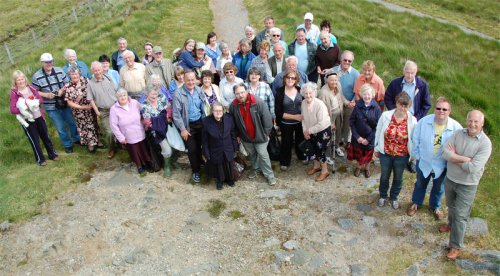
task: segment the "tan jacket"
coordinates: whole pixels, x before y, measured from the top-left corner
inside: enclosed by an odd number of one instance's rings
[[[343,111],[344,105],[346,105],[350,103],[345,97],[342,92],[342,88],[340,82],[339,82],[337,87],[336,90],[336,95],[334,96],[331,92],[329,87],[326,83],[320,90],[318,98],[324,102],[328,110],[328,113],[330,116],[332,126],[334,123],[332,113],[333,113],[332,106],[333,97],[336,97],[339,105],[341,114],[341,119],[343,116]]]

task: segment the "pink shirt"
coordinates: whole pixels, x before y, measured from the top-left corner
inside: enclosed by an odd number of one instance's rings
[[[385,93],[385,89],[383,81],[375,72],[370,82],[370,84],[375,90],[375,96],[374,98],[377,103],[384,100]],[[361,86],[367,82],[366,78],[365,78],[364,74],[360,74],[357,78],[353,90],[356,95],[356,99],[359,100],[361,97],[359,93],[360,93]]]
[[[141,121],[141,107],[138,101],[134,100],[129,97],[129,101],[128,110],[123,107],[117,102],[111,107],[110,111],[109,120],[111,129],[115,136],[118,141],[121,142],[125,140],[129,144],[135,144],[145,139],[145,130],[143,125]]]

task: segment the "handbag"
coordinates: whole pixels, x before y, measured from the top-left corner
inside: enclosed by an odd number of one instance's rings
[[[314,143],[314,142],[311,141],[311,139],[304,139],[298,146],[299,148],[305,155],[310,157],[311,156],[315,155],[316,151],[316,147]]]
[[[65,102],[64,97],[60,97],[56,95],[54,98],[56,103],[55,104],[56,108],[59,109],[64,109],[68,107],[68,105],[66,101]]]
[[[166,136],[167,136],[167,140],[170,146],[175,149],[179,151],[184,152],[185,150],[185,145],[183,140],[179,132],[173,123],[171,123],[168,128]]]
[[[240,153],[245,157],[249,155],[249,154],[244,145],[242,144],[244,143],[240,143],[239,146],[239,153]]]
[[[158,143],[157,145],[155,142],[155,138],[151,132],[152,131],[147,131],[146,134],[146,145],[148,149],[151,159],[151,167],[154,172],[156,172],[160,170],[164,167],[164,159],[162,155],[161,154],[161,148]]]
[[[238,153],[236,157],[234,157],[233,164],[234,177],[235,181],[238,181],[240,179],[244,172],[246,168],[246,165],[242,158],[241,158]]]
[[[269,154],[269,158],[274,161],[280,161],[280,148],[281,144],[278,138],[278,136],[275,128],[273,127],[272,127],[270,135],[269,142],[267,148],[267,150]]]

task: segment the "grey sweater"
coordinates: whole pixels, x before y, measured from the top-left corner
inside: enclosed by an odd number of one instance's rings
[[[487,162],[491,154],[492,148],[492,144],[490,140],[484,132],[474,137],[469,136],[466,128],[461,130],[458,130],[454,133],[452,135],[442,148],[441,156],[448,161],[447,167],[447,178],[456,183],[467,185],[478,185],[484,171],[486,162]],[[469,162],[463,163],[462,168],[455,163],[449,161],[452,154],[447,148],[448,144],[454,144],[457,155],[471,157],[473,161]]]

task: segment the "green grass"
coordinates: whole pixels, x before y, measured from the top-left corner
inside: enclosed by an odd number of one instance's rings
[[[218,199],[212,199],[211,201],[210,199],[208,206],[205,208],[207,208],[207,212],[210,213],[211,217],[216,218],[218,218],[222,212],[226,209],[226,203]]]
[[[228,217],[232,218],[232,220],[235,220],[246,216],[241,212],[237,210],[234,210],[229,212]]]

